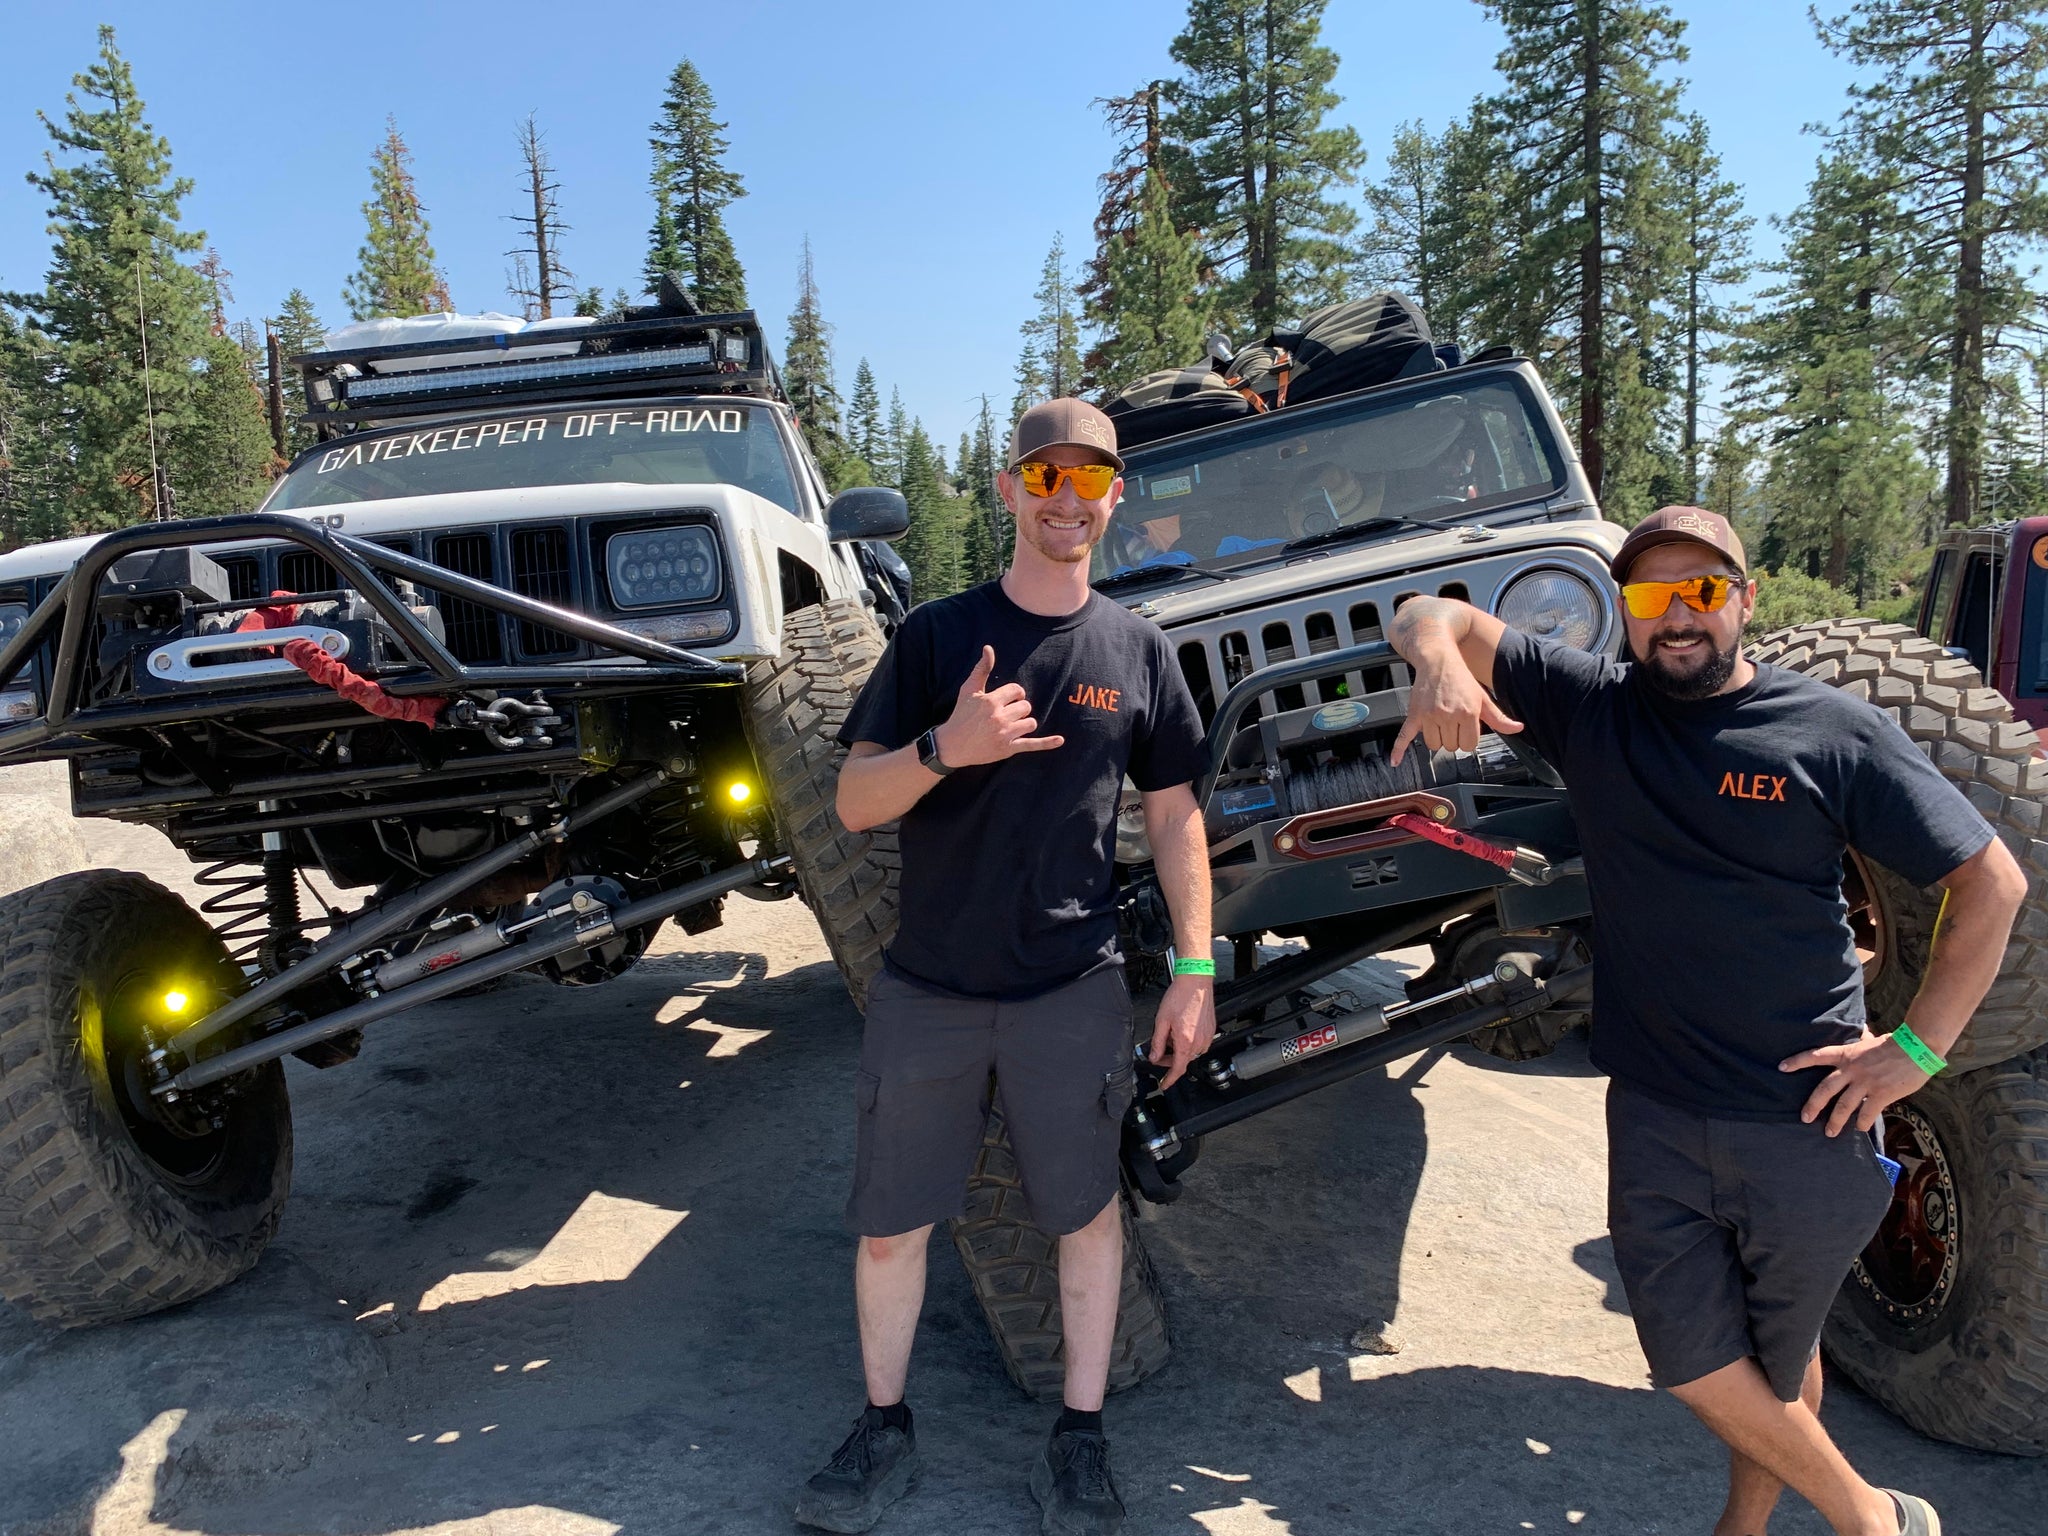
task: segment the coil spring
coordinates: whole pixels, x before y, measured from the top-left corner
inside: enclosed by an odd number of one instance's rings
[[[702,847],[692,824],[703,809],[702,788],[692,780],[672,790],[652,795],[643,803],[642,816],[650,850],[649,873],[657,877],[705,862]]]
[[[297,871],[286,852],[266,848],[257,857],[240,848],[215,848],[223,856],[194,872],[193,883],[213,893],[200,899],[199,912],[210,923],[236,965],[258,959],[267,972],[279,969],[280,951],[303,934],[307,925],[301,915]]]

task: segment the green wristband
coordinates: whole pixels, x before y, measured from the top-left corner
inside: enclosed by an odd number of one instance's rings
[[[1945,1069],[1947,1064],[1944,1058],[1935,1052],[1905,1023],[1901,1023],[1891,1034],[1890,1039],[1923,1071],[1931,1077]]]
[[[1189,975],[1205,976],[1213,978],[1216,974],[1216,965],[1213,959],[1195,958],[1176,958],[1173,964],[1173,972],[1174,976]]]

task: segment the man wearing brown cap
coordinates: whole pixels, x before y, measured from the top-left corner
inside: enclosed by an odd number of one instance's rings
[[[1124,1517],[1100,1424],[1122,1273],[1118,1156],[1122,1118],[1136,1090],[1131,1013],[1118,951],[1114,896],[1115,820],[1126,775],[1137,787],[1180,958],[1158,1013],[1149,1053],[1172,1083],[1214,1035],[1207,845],[1191,784],[1204,765],[1201,722],[1162,630],[1090,590],[1088,564],[1122,489],[1113,424],[1094,406],[1067,398],[1035,406],[1017,421],[999,491],[1017,526],[1013,563],[1001,579],[911,611],[839,733],[850,752],[836,794],[839,817],[853,831],[898,821],[902,863],[899,930],[870,989],[856,1094],[858,1143],[847,1220],[859,1235],[854,1279],[868,1404],[846,1441],[798,1497],[797,1520],[831,1531],[866,1531],[917,1476],[919,1462],[904,1389],[934,1223],[958,1215],[993,1093],[1001,1102],[1033,1222],[1058,1238],[1066,1405],[1029,1479],[1048,1533],[1111,1536]]]
[[[1592,900],[1596,962],[1592,1060],[1608,1073],[1609,1222],[1616,1259],[1653,1381],[1681,1399],[1731,1450],[1730,1486],[1716,1536],[1761,1536],[1784,1485],[1798,1490],[1844,1536],[1939,1536],[1939,1520],[1925,1501],[1864,1482],[1821,1428],[1817,1340],[1829,1305],[1890,1202],[1890,1177],[1871,1136],[1883,1110],[1922,1084],[1965,1027],[1995,975],[2026,880],[1987,824],[1881,709],[1841,689],[1746,659],[1740,641],[1755,600],[1741,543],[1723,517],[1696,507],[1665,507],[1634,528],[1611,563],[1626,606],[1627,664],[1533,639],[1462,603],[1419,597],[1400,608],[1388,636],[1415,668],[1409,715],[1395,744],[1471,750],[1482,730],[1523,734],[1573,790]],[[1918,884],[1946,887],[1945,913],[1920,990],[1894,1036],[1866,1029],[1860,965],[1839,892],[1844,851],[1851,846]]]

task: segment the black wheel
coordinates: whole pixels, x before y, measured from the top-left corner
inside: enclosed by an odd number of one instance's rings
[[[194,1299],[237,1278],[254,1264],[275,1231],[290,1184],[293,1141],[283,1067],[273,1062],[232,1080],[215,1104],[164,1106],[146,1090],[143,1029],[193,1017],[243,982],[212,929],[182,900],[140,875],[95,870],[61,877],[0,900],[0,1295],[44,1322],[76,1327],[128,1319]]]
[[[1037,1401],[1058,1401],[1064,1382],[1057,1240],[1030,1224],[1000,1108],[993,1109],[969,1184],[966,1216],[951,1223],[951,1236],[1009,1376],[1019,1389]],[[1113,1393],[1138,1385],[1165,1365],[1171,1352],[1164,1302],[1126,1192],[1119,1201],[1124,1241],[1124,1260],[1117,1330],[1112,1350],[1107,1389]]]
[[[839,766],[845,754],[835,738],[854,700],[883,653],[884,639],[873,617],[857,600],[833,600],[786,615],[782,658],[753,667],[746,688],[746,729],[785,845],[794,858],[801,892],[816,918],[856,1004],[864,1010],[867,987],[896,928],[899,857],[894,825],[855,835],[844,827],[833,808]]]
[[[1975,668],[1904,626],[1851,617],[1773,632],[1749,648],[1752,659],[1804,673],[1870,700],[1886,710],[1988,819],[2029,876],[2029,896],[2015,924],[1999,977],[1948,1058],[1953,1072],[1964,1073],[2003,1061],[2048,1041],[2048,843],[2041,841],[2048,765],[2034,757],[2039,735],[2014,717],[2002,696],[1983,685]],[[1864,969],[1867,1013],[1873,1029],[1883,1033],[1897,1026],[1921,983],[1943,892],[1914,886],[1876,862],[1853,856],[1845,863],[1844,892]]]
[[[1591,954],[1585,940],[1574,928],[1559,927],[1528,934],[1503,935],[1491,914],[1476,914],[1448,925],[1433,945],[1434,962],[1427,971],[1405,984],[1410,1001],[1435,995],[1490,972],[1497,960],[1508,954],[1535,956],[1545,977],[1588,964]],[[1559,1007],[1500,1025],[1479,1029],[1466,1038],[1466,1043],[1505,1061],[1520,1062],[1549,1055],[1568,1031],[1589,1021],[1589,1011],[1575,1007]]]
[[[1978,1449],[2032,1455],[2048,1452],[2048,1046],[2001,1064],[1956,1076],[1945,1072],[1886,1114],[1886,1152],[1903,1166],[1893,1204],[1834,1305],[1823,1339],[1830,1356],[1857,1384],[1923,1433]]]

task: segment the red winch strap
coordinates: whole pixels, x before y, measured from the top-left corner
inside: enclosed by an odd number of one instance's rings
[[[283,643],[283,656],[311,679],[367,711],[383,718],[432,726],[446,707],[447,700],[427,697],[395,699],[375,681],[356,673],[308,639],[298,638]],[[237,625],[237,633],[289,627],[296,623],[300,606],[286,600],[255,608]],[[279,591],[272,594],[273,599],[290,599],[295,594]]]
[[[1514,849],[1457,829],[1439,824],[1418,813],[1404,812],[1388,818],[1388,824],[1466,855],[1483,860],[1507,872],[1513,866],[1515,855]]]

